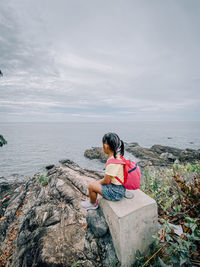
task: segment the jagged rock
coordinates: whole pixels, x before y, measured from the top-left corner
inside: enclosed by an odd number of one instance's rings
[[[104,153],[103,149],[99,147],[92,147],[92,149],[89,149],[85,150],[84,155],[86,157],[90,159],[99,159],[102,163],[106,163],[107,159],[108,159],[108,155]]]
[[[52,169],[55,165],[53,164],[50,165],[47,165],[45,168],[48,170]]]
[[[86,217],[87,223],[88,225],[91,229],[95,237],[100,237],[104,235],[105,235],[108,230],[108,226],[102,211],[100,210],[102,209],[97,209],[97,211],[95,210],[88,210]]]
[[[112,238],[109,229],[108,230],[105,235],[97,239],[89,226],[86,233],[86,238],[85,245],[84,250],[85,248],[85,253],[87,253],[88,259],[92,260],[92,261],[96,260],[96,266],[120,266],[120,263],[116,256],[114,247],[112,242]],[[101,257],[98,255],[102,255]]]
[[[58,161],[62,164],[63,164],[67,163],[74,166],[78,166],[78,164],[77,164],[71,160],[69,159],[62,159]]]
[[[149,149],[154,152],[155,152],[159,155],[166,152],[170,153],[176,156],[179,156],[180,152],[181,154],[182,149],[174,147],[159,145],[160,144],[156,144],[154,145]]]
[[[149,159],[156,158],[155,153],[148,148],[144,148],[140,146],[128,146],[127,145],[126,150],[131,153],[138,158],[143,159]]]
[[[48,171],[47,175],[48,183],[44,186],[39,182],[40,172],[34,175],[16,187],[11,191],[11,186],[4,187],[3,198],[0,202],[0,262],[7,266],[12,265],[13,267],[30,266],[42,267],[43,266],[70,266],[75,262],[79,261],[82,266],[107,266],[117,259],[113,245],[111,236],[105,223],[105,218],[100,210],[93,211],[93,215],[90,213],[90,226],[86,227],[87,225],[86,217],[87,211],[80,207],[80,201],[88,199],[86,196],[88,184],[93,181],[102,178],[103,173],[80,168],[78,164],[67,162],[61,166],[55,166]],[[95,236],[91,231],[90,227],[96,228],[100,237]],[[89,252],[86,248],[89,247]],[[96,226],[92,225],[94,222]],[[86,239],[90,236],[92,238]]]
[[[180,155],[179,156],[179,160],[182,162],[192,162],[199,161],[200,159],[200,150],[196,150],[187,148],[185,150],[181,151]]]
[[[10,189],[10,186],[8,182],[4,181],[0,182],[0,194],[2,194]]]
[[[137,146],[138,146],[140,145],[136,142],[129,142],[131,143],[124,142],[124,147],[125,149]]]

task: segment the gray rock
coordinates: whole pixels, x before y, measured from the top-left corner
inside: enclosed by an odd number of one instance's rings
[[[77,164],[73,161],[69,159],[62,159],[58,161],[62,164],[63,164],[67,163],[71,165],[77,166]]]
[[[168,160],[172,162],[173,162],[177,159],[176,158],[172,153],[166,152],[164,153],[162,153],[159,157],[162,159]]]
[[[140,145],[136,142],[129,142],[131,143],[124,142],[124,147],[125,149],[137,146],[138,146]]]
[[[106,163],[107,159],[108,159],[108,155],[104,153],[103,149],[100,147],[92,147],[92,149],[89,149],[85,150],[84,155],[86,157],[90,159],[99,159],[102,163]]]
[[[47,172],[48,183],[43,187],[38,178],[40,174],[39,172],[18,186],[11,184],[5,187],[7,197],[0,202],[0,213],[1,217],[0,224],[0,245],[2,255],[7,255],[6,253],[12,249],[12,254],[7,258],[7,262],[2,262],[6,267],[12,263],[12,267],[31,266],[71,266],[75,261],[79,261],[82,266],[99,266],[108,262],[112,262],[112,257],[116,258],[115,251],[112,245],[112,240],[102,212],[98,211],[98,216],[94,213],[94,219],[90,213],[90,223],[95,222],[96,235],[93,234],[89,226],[85,228],[87,224],[86,215],[87,211],[81,209],[80,202],[86,197],[85,193],[88,183],[102,178],[100,172],[96,172],[81,168],[72,162],[68,161],[62,166],[56,166]],[[109,254],[103,249],[99,240],[100,236],[104,241],[104,246],[109,248]],[[8,241],[12,235],[12,241]],[[7,182],[3,178],[2,181]]]
[[[188,148],[182,151],[181,152],[179,155],[179,160],[182,162],[191,162],[200,161],[200,150],[197,150],[189,149]]]
[[[102,211],[99,207],[97,210],[88,210],[86,217],[87,222],[88,226],[89,227],[90,227],[95,237],[100,237],[104,235],[105,235],[108,230],[108,226]]]
[[[133,146],[131,143],[130,146],[127,142],[126,146],[126,150],[132,154],[140,159],[141,159],[138,163],[140,167],[144,167],[148,165],[161,166],[171,166],[175,161],[176,160],[182,163],[188,162],[193,163],[200,161],[200,150],[196,150],[187,148],[185,150],[183,149],[167,146],[165,146],[157,144],[154,145],[150,148],[146,148],[139,146]]]
[[[154,145],[150,148],[151,150],[152,151],[158,154],[159,155],[166,152],[171,153],[176,156],[179,156],[180,152],[181,154],[182,149],[174,147],[167,146],[156,144]]]

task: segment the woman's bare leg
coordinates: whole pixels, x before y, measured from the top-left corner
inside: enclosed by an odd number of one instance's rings
[[[90,183],[88,188],[89,190],[90,203],[91,202],[93,204],[96,202],[97,196],[98,193],[102,195],[101,186],[101,184],[97,181],[93,181],[95,182]]]

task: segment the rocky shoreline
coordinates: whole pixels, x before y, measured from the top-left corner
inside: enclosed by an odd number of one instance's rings
[[[1,177],[0,182],[0,192],[2,197],[0,203],[0,266],[10,266],[11,263],[13,267],[30,266],[70,266],[75,262],[79,261],[84,266],[109,266],[112,262],[117,261],[109,229],[101,210],[92,210],[86,211],[80,207],[80,201],[88,199],[88,193],[87,184],[91,181],[103,178],[104,174],[99,172],[92,171],[80,168],[77,164],[69,160],[70,163],[63,163],[62,166],[55,166],[47,172],[48,183],[43,187],[39,180],[40,174],[38,173],[31,177],[26,182],[16,183],[10,183]]]
[[[131,154],[138,159],[138,163],[141,168],[150,165],[161,167],[162,166],[166,166],[171,167],[174,163],[178,163],[183,164],[189,162],[191,163],[200,162],[200,149],[197,150],[188,148],[184,149],[156,144],[149,148],[141,147],[138,143],[134,142],[128,143],[124,141],[125,146],[125,150]],[[97,159],[101,162],[105,163],[108,158],[106,154],[103,151],[101,147],[93,147],[85,151],[84,156],[90,159]]]
[[[0,177],[0,266],[12,267],[31,266],[72,266],[73,262],[78,262],[83,266],[112,266],[120,266],[116,256],[108,226],[100,208],[96,210],[92,210],[86,211],[80,207],[80,201],[88,199],[88,184],[92,181],[104,178],[104,172],[89,170],[83,168],[69,159],[60,161],[61,165],[57,166],[51,165],[47,166],[46,183],[42,184],[40,173],[36,173],[33,177],[26,178],[16,176],[12,179],[7,179],[4,177]],[[200,158],[200,150],[194,150],[188,149],[184,150],[160,145],[154,145],[150,149],[141,147],[136,143],[125,143],[125,149],[133,155],[138,157],[141,170],[143,172],[144,166],[151,165],[158,167],[170,166],[177,160],[181,162],[197,162]],[[101,152],[101,148],[93,148],[85,151],[85,156],[92,159],[97,158],[102,162],[106,162],[106,157]]]

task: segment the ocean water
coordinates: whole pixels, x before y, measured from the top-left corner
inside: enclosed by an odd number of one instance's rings
[[[97,160],[90,160],[84,157],[84,151],[89,148],[96,146],[102,147],[102,138],[105,133],[110,132],[116,132],[123,141],[130,142],[138,142],[140,146],[149,147],[155,144],[172,146],[184,149],[187,148],[200,149],[200,122],[123,122],[101,123],[73,122],[57,123],[21,122],[19,123],[0,123],[0,133],[7,139],[8,144],[0,148],[0,176],[8,176],[15,173],[30,176],[34,175],[37,172],[44,171],[46,165],[51,164],[59,165],[59,159],[70,159],[79,164],[81,167],[96,170],[103,171],[105,166]],[[124,156],[130,158],[130,154],[126,152]],[[137,160],[132,155],[131,158]]]

